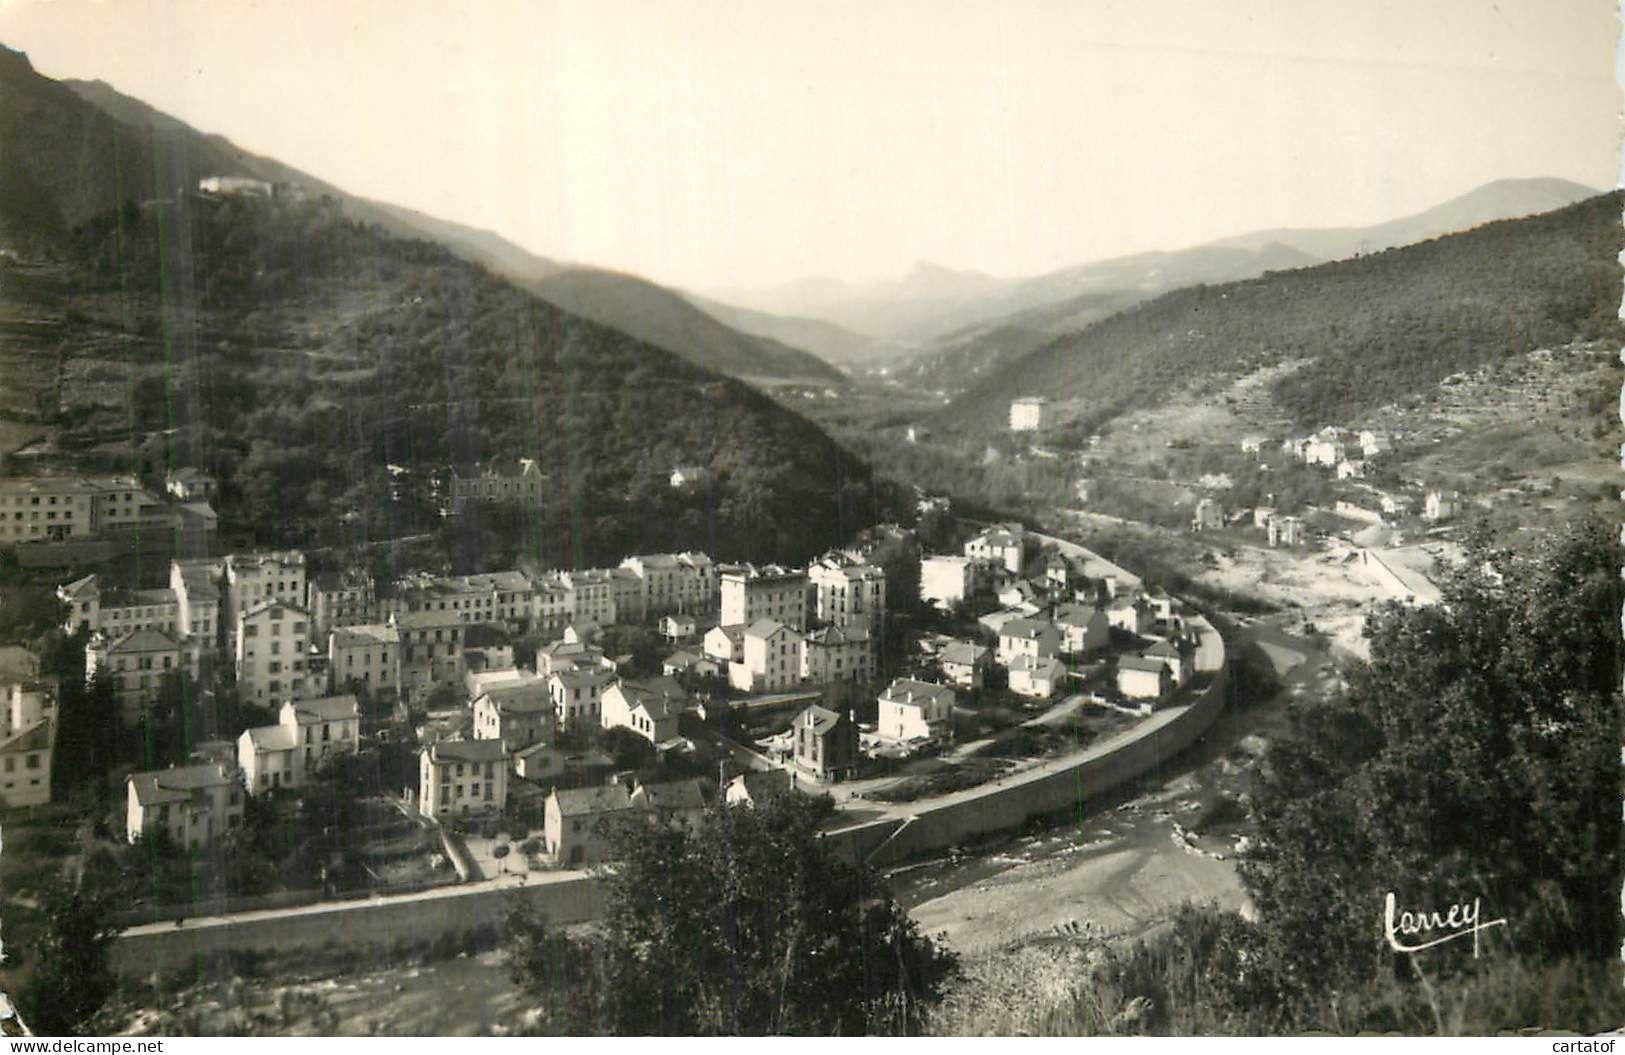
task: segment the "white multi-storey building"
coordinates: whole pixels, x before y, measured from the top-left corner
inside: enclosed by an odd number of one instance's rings
[[[306,565],[304,553],[296,551],[273,551],[264,553],[234,554],[225,558],[224,591],[225,606],[221,616],[228,635],[228,647],[235,653],[237,645],[235,634],[241,617],[245,612],[273,601],[302,608],[306,605]]]
[[[275,725],[248,728],[239,736],[237,758],[249,794],[256,794],[273,789],[303,786],[312,772],[335,755],[356,752],[360,739],[360,711],[355,696],[346,694],[315,699],[284,702]]]
[[[807,575],[813,598],[814,614],[819,621],[835,625],[860,624],[871,629],[880,628],[886,609],[886,581],[884,572],[878,565],[853,561],[838,554],[822,558],[809,566]]]
[[[720,622],[725,625],[755,623],[761,620],[773,620],[799,631],[807,625],[808,594],[807,573],[771,565],[759,568],[747,565],[723,572],[720,576]]]
[[[309,672],[309,613],[302,607],[273,600],[244,611],[238,616],[236,627],[235,668],[239,696],[242,700],[260,705],[272,704],[285,699],[304,699],[317,695],[321,690]]]

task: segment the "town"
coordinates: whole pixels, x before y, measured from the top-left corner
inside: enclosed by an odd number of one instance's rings
[[[988,524],[951,553],[925,552],[912,531],[886,524],[800,568],[719,563],[700,552],[628,555],[617,567],[564,571],[508,569],[458,576],[416,572],[378,583],[360,566],[315,573],[305,553],[288,550],[171,559],[164,588],[118,588],[91,572],[57,586],[66,639],[81,644],[87,695],[106,694],[124,739],[150,739],[160,698],[218,711],[221,695],[273,722],[214,730],[169,766],[124,773],[117,838],[194,851],[272,816],[249,803],[291,801],[346,757],[380,749],[414,756],[407,783],[379,789],[379,808],[393,808],[438,837],[413,841],[464,879],[513,866],[489,855],[495,846],[524,847],[519,869],[578,868],[602,861],[601,822],[634,809],[665,819],[691,818],[719,797],[732,804],[792,790],[816,795],[848,784],[884,801],[888,785],[918,795],[936,785],[910,775],[912,760],[966,758],[1011,732],[1044,733],[1087,706],[1091,733],[1122,728],[1174,699],[1194,680],[1197,642],[1181,603],[1081,550],[1007,524]],[[12,547],[30,563],[53,559],[38,551],[54,543],[110,545],[166,518],[166,503],[131,479],[109,484],[66,475],[8,479],[4,508],[49,541]],[[49,803],[54,749],[61,725],[53,673],[16,649],[7,660],[8,700],[0,796],[9,808]],[[533,501],[534,463],[523,459],[453,478],[453,505]],[[889,599],[881,548],[916,562],[918,598]],[[186,468],[168,477],[170,496],[206,513],[212,480]],[[1036,758],[1061,752],[1067,738],[1028,735],[1020,743]],[[883,649],[896,608],[911,631],[898,649]],[[921,498],[921,515],[946,517],[946,499]],[[369,888],[391,889],[370,869]]]

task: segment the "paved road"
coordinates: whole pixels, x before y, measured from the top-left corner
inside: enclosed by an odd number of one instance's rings
[[[344,911],[356,907],[429,902],[449,898],[465,897],[495,890],[564,882],[591,877],[589,871],[559,871],[533,873],[528,876],[511,874],[482,881],[451,885],[410,893],[318,902],[299,906],[184,919],[178,926],[171,921],[133,926],[122,932],[126,936],[202,929],[258,920],[269,920]]]

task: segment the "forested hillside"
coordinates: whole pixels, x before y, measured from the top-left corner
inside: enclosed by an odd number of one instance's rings
[[[347,220],[330,204],[188,197],[176,204],[127,208],[80,228],[72,243],[71,305],[63,323],[64,370],[100,377],[112,384],[69,386],[76,399],[98,399],[102,408],[67,405],[57,418],[67,441],[131,428],[143,439],[138,468],[157,473],[167,464],[202,464],[222,474],[225,524],[268,544],[326,537],[344,517],[375,536],[420,528],[388,494],[386,463],[410,469],[409,481],[423,481],[450,462],[535,456],[551,482],[547,503],[522,524],[529,553],[551,563],[603,560],[635,547],[694,546],[726,557],[794,560],[838,541],[875,516],[879,496],[868,469],[812,424],[748,387],[553,306],[428,243],[397,240]],[[710,465],[718,475],[711,491],[676,493],[666,479],[675,463]]]
[[[1065,415],[1093,426],[1131,408],[1155,406],[1172,391],[1229,378],[1284,361],[1307,360],[1306,365],[1275,383],[1273,396],[1302,425],[1351,420],[1368,410],[1403,398],[1458,371],[1551,344],[1618,333],[1621,194],[1617,192],[1538,216],[1489,224],[1474,230],[1372,255],[1225,285],[1183,288],[1056,340],[987,377],[939,413],[943,426],[991,432],[1004,426],[1011,398],[1040,393],[1069,403]]]

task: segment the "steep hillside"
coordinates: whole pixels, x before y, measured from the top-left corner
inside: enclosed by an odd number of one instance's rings
[[[1549,212],[1597,195],[1598,190],[1556,177],[1498,180],[1416,214],[1365,227],[1310,229],[1283,229],[1260,231],[1215,242],[1214,247],[1255,249],[1272,242],[1324,260],[1334,260],[1404,246],[1448,234],[1466,231],[1485,223]]]
[[[340,203],[346,216],[400,237],[428,239],[599,322],[636,335],[698,363],[732,374],[776,380],[839,380],[839,372],[804,352],[736,332],[695,310],[672,293],[640,279],[606,272],[574,272],[566,265],[532,254],[494,233],[435,218],[403,207],[361,198],[274,159],[243,151],[222,136],[204,133],[100,81],[52,81],[35,73],[21,54],[7,51],[0,59],[0,98],[15,104],[0,108],[0,129],[23,148],[0,153],[0,239],[33,255],[56,250],[73,227],[132,200],[139,202],[188,195],[207,175],[237,175],[300,185],[309,196],[328,196]]]
[[[935,351],[917,357],[899,370],[899,376],[913,380],[928,390],[958,391],[1058,337],[1176,288],[1201,283],[1216,283],[1255,277],[1269,272],[1313,265],[1321,261],[1280,243],[1267,243],[1256,248],[1205,247],[1173,253],[1150,253],[1059,272],[1023,284],[1022,297],[1040,304],[941,338]]]
[[[747,335],[730,328],[674,292],[631,275],[588,269],[569,269],[524,285],[545,299],[570,312],[613,327],[705,367],[737,377],[782,380],[790,379],[844,383],[844,374],[817,357],[768,338]]]
[[[1545,215],[1490,224],[1475,230],[1369,256],[1225,285],[1184,288],[1057,339],[982,380],[938,414],[941,426],[989,433],[1004,427],[1011,398],[1042,393],[1064,403],[1063,415],[1090,426],[1130,409],[1155,406],[1172,392],[1291,360],[1306,363],[1273,383],[1274,401],[1302,424],[1344,420],[1412,393],[1453,373],[1539,347],[1618,332],[1621,195],[1617,191]]]
[[[29,420],[80,465],[160,474],[168,464],[200,464],[221,474],[223,527],[271,543],[395,536],[438,527],[389,497],[388,463],[409,469],[408,481],[425,481],[450,462],[535,456],[551,482],[543,506],[524,518],[526,553],[553,564],[599,561],[638,547],[693,546],[727,557],[794,560],[838,541],[876,514],[877,491],[868,469],[813,425],[747,386],[549,304],[426,242],[397,240],[345,218],[332,203],[188,196],[144,208],[130,207],[81,227],[66,247],[67,266],[15,266],[6,276],[9,304],[33,321],[0,341],[12,420]],[[714,487],[697,493],[675,492],[666,481],[673,464],[709,464],[717,473]]]

